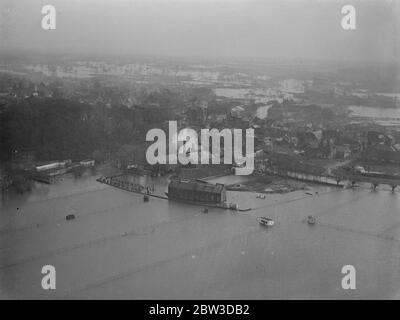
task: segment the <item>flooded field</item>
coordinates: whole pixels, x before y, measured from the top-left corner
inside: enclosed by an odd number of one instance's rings
[[[367,188],[341,189],[315,185],[306,193],[302,190],[284,194],[272,194],[261,200],[252,192],[228,192],[228,201],[238,203],[242,207],[252,207],[252,211],[240,212],[212,208],[205,215],[200,207],[153,198],[148,202],[143,202],[143,196],[107,186],[94,181],[100,175],[88,174],[78,179],[66,178],[53,185],[37,184],[30,194],[3,197],[0,204],[0,298],[52,298],[213,299],[285,299],[308,298],[336,299],[399,298],[400,282],[400,194],[381,190],[374,192]],[[56,266],[57,290],[44,291],[41,286],[41,269],[48,264]],[[351,264],[357,270],[357,290],[346,290],[341,288],[342,266]],[[275,227],[267,229],[257,223],[257,216],[266,216],[275,219]],[[158,193],[166,189],[167,180],[160,178],[152,181]],[[316,225],[310,226],[304,220],[309,214],[316,217]],[[238,183],[234,178],[217,178],[220,183]],[[65,216],[72,213],[77,217],[67,222]]]

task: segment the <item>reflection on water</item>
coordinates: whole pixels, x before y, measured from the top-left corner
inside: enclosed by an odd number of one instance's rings
[[[400,195],[384,191],[372,192],[368,189],[346,190],[314,185],[311,192],[298,191],[286,194],[268,195],[266,199],[259,199],[251,192],[228,192],[228,201],[258,209],[246,212],[237,212],[212,208],[205,215],[200,207],[153,198],[146,204],[141,196],[100,184],[95,181],[97,174],[88,174],[78,179],[68,177],[54,185],[37,184],[32,193],[19,196],[9,196],[1,200],[0,241],[0,298],[55,298],[64,297],[87,298],[256,298],[398,298],[399,286]],[[57,291],[48,292],[41,289],[41,267],[46,264],[55,265],[57,272]],[[341,289],[341,267],[347,264],[354,265],[357,271],[357,290],[345,291]],[[268,230],[257,224],[256,216],[267,216],[275,219],[276,225]],[[157,190],[164,190],[167,184],[165,178],[152,179]],[[316,216],[317,224],[310,227],[304,220],[309,215]],[[76,214],[76,220],[66,221],[65,216],[70,213]]]

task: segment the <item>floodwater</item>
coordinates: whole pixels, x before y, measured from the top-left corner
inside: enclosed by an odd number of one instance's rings
[[[384,190],[372,191],[367,188],[351,189],[340,189],[323,186],[314,186],[310,189],[285,194],[267,195],[266,199],[258,199],[254,193],[242,192],[229,192],[228,201],[238,203],[240,208],[253,207],[253,211],[239,212],[211,208],[206,215],[200,207],[154,198],[145,203],[142,196],[101,184],[94,180],[99,176],[88,174],[78,179],[66,178],[53,185],[37,184],[31,193],[20,196],[9,195],[0,201],[0,298],[24,298],[57,299],[61,298],[184,299],[316,299],[339,299],[400,298],[400,194]],[[56,270],[56,290],[43,290],[41,286],[43,265],[53,265]],[[356,290],[343,290],[341,284],[343,275],[341,271],[344,265],[353,265],[356,270]],[[257,223],[256,216],[266,216],[275,219],[275,226],[268,230]],[[159,193],[163,193],[167,182],[161,178],[151,181]],[[317,224],[312,227],[303,221],[309,215],[315,215]],[[66,221],[65,215],[74,213],[77,219]]]
[[[351,116],[360,117],[364,117],[374,119],[376,123],[383,125],[400,125],[400,109],[394,108],[380,108],[376,107],[356,106],[349,106],[349,110],[351,111]]]

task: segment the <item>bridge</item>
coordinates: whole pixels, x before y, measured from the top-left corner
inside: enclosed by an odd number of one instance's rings
[[[288,178],[291,178],[304,181],[343,187],[342,182],[349,182],[353,187],[358,182],[370,183],[374,191],[380,185],[389,185],[392,189],[393,194],[396,188],[400,185],[400,177],[390,176],[386,175],[378,176],[372,176],[357,174],[339,169],[333,170],[331,174],[314,174],[297,171],[290,171],[281,169],[279,170],[275,170],[271,168],[266,168],[265,172]]]
[[[400,177],[393,176],[387,175],[376,175],[374,176],[366,174],[356,174],[351,172],[347,172],[343,170],[335,170],[335,175],[337,178],[338,183],[344,180],[350,181],[351,185],[354,186],[358,182],[370,183],[374,191],[380,185],[389,185],[392,189],[393,194],[396,188],[400,185]]]

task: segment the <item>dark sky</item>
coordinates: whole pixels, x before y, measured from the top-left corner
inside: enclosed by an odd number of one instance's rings
[[[400,0],[365,0],[361,1],[305,0],[125,0],[0,0],[0,49],[10,50],[17,49],[32,50],[41,52],[150,54],[154,55],[219,57],[234,58],[363,60],[386,62],[395,60],[399,39]],[[353,4],[357,11],[357,31],[346,31],[341,28],[341,7],[345,4]],[[57,10],[57,29],[50,31],[41,30],[41,7],[47,4],[53,4]]]

